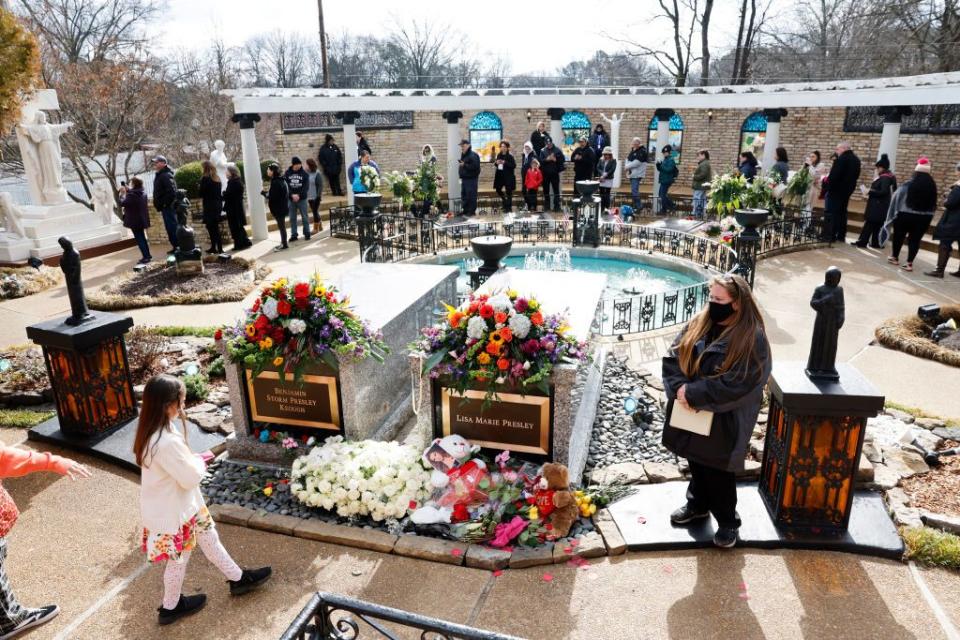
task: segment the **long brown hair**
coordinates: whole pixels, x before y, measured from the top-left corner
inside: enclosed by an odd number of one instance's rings
[[[161,374],[151,378],[144,386],[143,396],[133,448],[138,466],[143,466],[148,452],[148,448],[155,434],[169,424],[168,409],[171,404],[179,402],[185,390],[183,382],[178,378],[165,374]]]
[[[201,164],[202,170],[202,176],[207,177],[216,182],[220,182],[219,174],[217,174],[215,166],[208,160],[204,160]]]
[[[737,307],[728,325],[722,325],[723,330],[720,336],[727,339],[727,348],[725,357],[721,365],[714,375],[718,376],[737,367],[742,367],[744,378],[750,368],[742,365],[751,361],[758,368],[762,369],[763,364],[756,348],[758,331],[765,333],[764,321],[747,282],[740,275],[727,275],[712,278],[709,284],[711,288],[717,284],[726,290]],[[690,320],[676,350],[678,361],[685,376],[691,378],[699,376],[702,354],[695,356],[695,345],[715,326],[710,317],[708,305],[704,307],[699,313]]]

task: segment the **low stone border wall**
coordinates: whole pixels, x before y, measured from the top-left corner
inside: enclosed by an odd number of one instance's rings
[[[412,534],[398,536],[381,531],[327,523],[317,520],[257,511],[233,504],[210,504],[209,511],[217,522],[328,543],[454,565],[487,570],[528,567],[563,563],[575,558],[587,559],[624,554],[627,548],[619,529],[606,509],[598,512],[594,518],[595,531],[586,534],[573,541],[565,538],[536,548],[518,547],[510,551],[494,549],[480,545],[463,543]]]

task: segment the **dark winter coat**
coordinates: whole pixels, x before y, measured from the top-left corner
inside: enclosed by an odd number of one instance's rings
[[[657,168],[659,172],[659,178],[660,184],[667,185],[672,185],[680,172],[672,155],[669,155],[661,161],[657,163]]]
[[[123,211],[123,226],[132,230],[141,230],[150,227],[150,221],[148,211],[148,199],[143,189],[129,189],[121,200],[121,204]]]
[[[571,159],[574,164],[574,181],[584,180],[588,180],[594,176],[597,162],[597,156],[589,145],[583,148],[578,147],[571,153]]]
[[[605,132],[599,133],[595,131],[589,138],[589,145],[599,159],[602,154],[602,152],[605,147],[610,145],[610,136]]]
[[[886,219],[892,195],[897,190],[897,184],[895,176],[889,172],[883,172],[873,181],[868,193],[868,200],[865,209],[864,215],[867,222],[878,224],[883,224]]]
[[[756,175],[757,171],[756,165],[753,164],[748,161],[745,161],[738,166],[738,170],[740,173],[747,181],[752,182],[752,181]]]
[[[223,207],[229,219],[244,220],[245,216],[243,201],[244,193],[244,187],[241,179],[239,177],[229,179],[225,190],[223,194]]]
[[[361,137],[357,145],[357,156],[358,158],[362,156],[362,151],[366,150],[372,157],[372,149],[367,141],[364,137]]]
[[[511,153],[499,153],[496,158],[495,166],[499,166],[497,163],[502,160],[503,164],[502,169],[495,169],[494,174],[494,188],[504,187],[507,190],[512,191],[516,189],[516,177],[515,173],[516,167],[516,162]]]
[[[827,180],[827,190],[830,196],[842,199],[849,199],[856,188],[861,172],[861,161],[852,150],[847,150],[840,154],[831,167]]]
[[[946,199],[944,206],[944,212],[934,230],[933,237],[938,240],[960,240],[960,183],[953,185]]]
[[[544,148],[548,139],[550,139],[550,135],[546,131],[542,133],[536,130],[530,135],[530,141],[533,147],[535,153],[539,155],[540,151]]]
[[[540,151],[539,156],[542,171],[545,179],[558,175],[564,170],[564,161],[565,159],[562,150],[554,145],[552,148],[545,147]],[[554,161],[546,161],[551,155],[554,157]]]
[[[287,182],[283,176],[276,176],[271,179],[269,190],[261,193],[267,198],[268,203],[268,207],[272,215],[279,218],[287,215],[289,206],[288,202],[289,198],[289,190]]]
[[[308,195],[309,187],[308,181],[309,176],[306,170],[302,167],[298,170],[294,170],[291,166],[286,170],[283,176],[288,185],[289,192],[289,196],[298,195],[301,200],[306,200]]]
[[[343,164],[343,155],[337,144],[324,144],[320,149],[318,153],[318,161],[324,172],[330,175],[338,175],[341,171]]]
[[[743,470],[750,439],[760,411],[763,391],[772,369],[767,338],[759,329],[756,336],[756,351],[762,363],[759,369],[752,363],[745,363],[719,376],[712,377],[726,356],[727,339],[720,338],[709,344],[703,339],[695,347],[697,355],[702,353],[701,374],[690,380],[682,372],[675,352],[683,333],[676,339],[667,356],[663,358],[663,382],[668,401],[666,414],[670,416],[679,388],[686,384],[686,398],[692,408],[714,412],[710,435],[703,436],[665,425],[662,435],[663,445],[677,455],[712,468],[729,471]]]
[[[214,224],[219,222],[223,208],[222,191],[222,186],[220,182],[213,181],[210,177],[204,176],[200,179],[199,190],[199,194],[202,204],[202,215],[204,224]]]
[[[458,174],[461,180],[470,179],[476,179],[479,177],[481,170],[480,160],[479,156],[472,148],[468,147],[466,152],[462,153],[460,160],[463,163],[459,165]]]
[[[601,185],[606,188],[610,184],[604,184],[612,181],[617,168],[617,159],[611,158],[608,160],[601,158],[596,166],[596,174]]]
[[[173,170],[167,165],[155,173],[153,188],[153,198],[154,206],[158,212],[170,208],[175,204],[177,188]]]

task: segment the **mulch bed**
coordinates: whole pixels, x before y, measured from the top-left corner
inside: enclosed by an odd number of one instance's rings
[[[62,272],[58,268],[42,265],[37,269],[30,267],[0,267],[0,300],[18,298],[34,294],[56,286],[62,282]]]
[[[912,477],[901,481],[901,486],[910,498],[910,506],[935,513],[956,517],[960,517],[960,456],[941,457],[942,464],[931,468],[929,473]],[[957,446],[958,442],[950,441],[945,441],[940,447],[944,449]]]
[[[144,271],[131,273],[87,296],[89,308],[106,311],[156,306],[191,304],[207,304],[223,302],[239,302],[270,273],[270,267],[239,258],[221,262],[214,256],[204,257],[204,271],[201,275],[179,276],[174,266],[163,263],[150,264]]]
[[[876,329],[875,334],[878,341],[886,347],[899,350],[915,356],[933,360],[955,367],[960,367],[960,352],[943,347],[932,340],[931,335],[931,327],[917,316],[890,318]],[[939,322],[952,318],[960,322],[960,305],[942,305]]]

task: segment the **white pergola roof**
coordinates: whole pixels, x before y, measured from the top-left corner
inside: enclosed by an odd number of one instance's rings
[[[912,76],[827,82],[697,87],[579,87],[472,89],[466,88],[394,89],[258,88],[223,90],[233,100],[235,113],[271,113],[325,111],[416,111],[427,110],[460,111],[492,109],[572,109],[595,108],[616,109],[753,108],[887,106],[960,103],[960,71]]]

